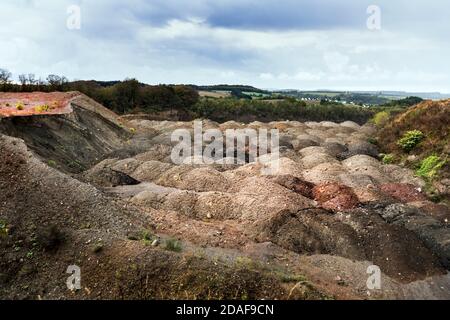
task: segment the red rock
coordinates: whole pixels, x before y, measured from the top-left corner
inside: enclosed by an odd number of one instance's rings
[[[316,186],[313,190],[314,199],[320,203],[321,203],[322,207],[329,210],[338,211],[353,209],[357,207],[359,203],[358,198],[351,188],[341,184],[337,183],[327,183]]]
[[[313,192],[314,184],[311,183],[290,175],[282,175],[280,176],[276,176],[272,178],[274,182],[286,188],[302,195],[305,197],[312,199],[313,197]]]
[[[380,186],[381,191],[399,201],[406,203],[418,201],[423,201],[427,200],[426,196],[421,192],[419,188],[411,184],[390,183],[388,184],[384,184]]]
[[[336,197],[322,204],[322,208],[333,211],[343,211],[353,209],[357,207],[359,203],[357,198],[355,196],[348,194],[344,194]]]

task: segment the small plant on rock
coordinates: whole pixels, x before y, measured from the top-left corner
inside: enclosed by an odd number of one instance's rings
[[[35,107],[35,111],[40,113],[43,112],[48,112],[50,110],[50,106],[46,105],[40,105]]]
[[[382,160],[383,164],[391,164],[393,163],[395,158],[394,155],[390,154],[385,154],[387,155],[384,155]]]
[[[153,233],[148,230],[143,230],[142,233],[142,240],[144,240],[151,241],[153,238]]]
[[[56,167],[56,162],[53,160],[48,160],[48,165],[51,167]]]
[[[169,251],[177,252],[181,252],[182,250],[181,242],[175,239],[167,239],[165,243],[165,249]]]
[[[424,140],[425,136],[421,131],[417,130],[414,130],[406,132],[402,138],[398,140],[397,145],[401,147],[404,151],[409,152],[415,148],[418,144]]]
[[[378,142],[376,138],[370,137],[369,137],[367,141],[371,144],[376,145],[374,146],[378,145]]]
[[[243,256],[238,256],[235,261],[236,267],[243,269],[254,269],[255,265],[253,260],[247,257]]]
[[[390,115],[387,111],[383,111],[376,114],[375,115],[372,120],[374,124],[378,127],[382,127],[386,125],[389,119]]]
[[[424,159],[421,163],[419,169],[417,169],[416,174],[418,176],[429,179],[433,179],[437,175],[439,170],[445,165],[447,161],[445,159],[443,160],[439,157],[435,155],[433,155]]]
[[[4,237],[8,236],[8,234],[9,230],[6,222],[2,220],[0,220],[0,237]]]
[[[22,102],[18,102],[16,105],[16,109],[20,111],[23,110],[25,109],[23,108],[25,108],[23,103]]]

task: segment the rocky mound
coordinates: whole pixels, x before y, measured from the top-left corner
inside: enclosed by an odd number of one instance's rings
[[[370,142],[376,130],[372,125],[360,126],[354,123],[313,122],[303,123],[292,121],[250,124],[252,128],[279,129],[282,133],[279,167],[266,175],[269,164],[251,161],[269,158],[267,154],[240,164],[174,164],[169,160],[172,148],[171,131],[182,128],[193,130],[193,123],[133,119],[134,134],[121,127],[120,119],[82,97],[71,100],[72,112],[67,114],[4,118],[0,123],[1,130],[24,140],[0,134],[0,201],[3,205],[0,213],[2,248],[0,263],[2,268],[0,297],[59,298],[178,298],[183,297],[194,298],[285,298],[366,297],[366,266],[375,264],[381,268],[386,287],[372,297],[392,297],[394,291],[400,297],[407,289],[406,285],[425,282],[447,283],[443,276],[450,267],[448,207],[431,203],[422,191],[425,182],[410,170],[397,165],[380,163],[377,147]],[[87,280],[82,291],[69,292],[65,289],[64,270],[70,264],[80,265]],[[70,169],[52,159],[82,159],[83,170],[72,177],[64,173]],[[362,283],[340,286],[331,280],[344,270]],[[232,121],[222,124],[206,121],[204,127],[220,130],[244,128],[245,124]],[[305,274],[314,279],[308,286],[299,285],[298,274]],[[72,151],[60,151],[56,146],[67,141]],[[330,282],[315,278],[319,274],[333,274]],[[24,289],[25,282],[32,289]]]
[[[290,296],[288,290],[278,278],[264,271],[255,270],[248,265],[212,262],[200,256],[184,256],[170,250],[145,245],[144,240],[152,236],[147,233],[140,235],[145,230],[151,230],[151,223],[146,216],[118,199],[109,198],[93,187],[71,178],[39,161],[20,140],[0,135],[0,191],[0,201],[3,205],[0,216],[2,227],[0,237],[0,297],[5,299],[203,299],[322,298],[321,293],[307,286]],[[80,267],[82,279],[82,290],[71,291],[66,287],[67,276],[66,271],[69,265],[76,265]],[[166,247],[173,243],[168,238]],[[152,279],[147,282],[142,279]]]

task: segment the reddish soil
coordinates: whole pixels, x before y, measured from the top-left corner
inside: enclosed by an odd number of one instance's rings
[[[380,186],[381,190],[388,195],[400,201],[405,203],[419,201],[423,201],[427,200],[426,196],[419,190],[418,190],[416,186],[409,184],[400,184],[393,183],[389,184],[384,184]]]
[[[72,112],[72,109],[70,105],[70,101],[81,94],[74,92],[63,93],[61,92],[46,93],[38,92],[33,93],[0,93],[0,117],[5,117],[26,116],[42,114],[64,114]]]
[[[335,211],[347,210],[356,208],[358,206],[359,202],[358,198],[350,187],[337,183],[326,183],[315,186],[313,190],[314,199],[320,203],[321,203],[323,208],[330,210]]]
[[[314,188],[314,184],[311,183],[290,175],[284,175],[280,176],[275,176],[270,178],[276,183],[283,186],[288,189],[304,196],[311,199],[313,198],[313,194],[312,189]]]

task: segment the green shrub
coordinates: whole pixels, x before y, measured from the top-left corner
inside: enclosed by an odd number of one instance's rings
[[[18,102],[16,105],[16,109],[20,111],[23,110],[25,109],[23,108],[25,108],[23,103],[22,102]]]
[[[56,167],[57,164],[56,163],[54,160],[48,160],[48,165],[51,167]]]
[[[397,145],[399,145],[404,151],[409,152],[415,148],[420,142],[422,142],[425,137],[425,136],[421,131],[417,130],[412,130],[414,131],[410,131],[406,132],[402,138],[398,140]]]
[[[151,244],[155,237],[152,232],[151,232],[148,230],[143,230],[141,234],[141,239],[144,243],[146,245],[151,245]]]
[[[182,250],[181,242],[175,239],[167,239],[165,243],[165,249],[169,251],[177,252],[181,252]]]
[[[277,272],[275,275],[279,278],[281,282],[286,283],[294,282],[297,283],[307,283],[307,280],[305,276],[297,274],[290,274],[282,272]]]
[[[389,119],[390,115],[389,112],[385,111],[381,111],[383,112],[378,112],[373,118],[373,123],[378,127],[384,127],[387,123]]]
[[[420,165],[420,168],[416,170],[416,175],[422,177],[430,179],[433,179],[437,174],[440,169],[446,164],[446,160],[443,160],[439,157],[435,155],[432,155],[423,160]]]
[[[394,155],[390,154],[385,154],[382,160],[382,162],[385,164],[391,164],[393,163],[395,158]]]
[[[253,269],[255,268],[255,264],[253,260],[247,257],[242,256],[238,256],[235,261],[236,267],[243,269]]]
[[[51,109],[50,106],[46,105],[40,105],[35,107],[35,111],[40,113],[44,112],[48,112]]]

